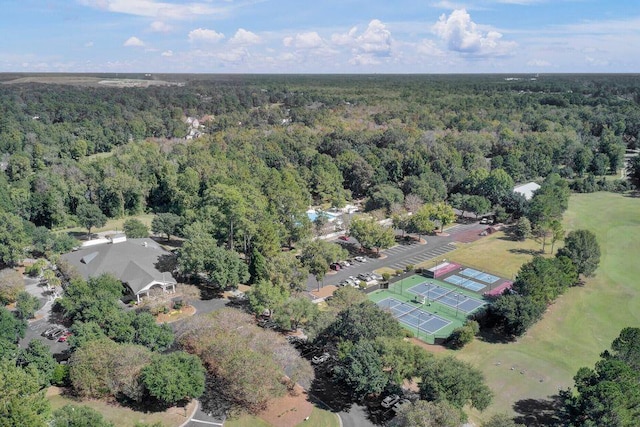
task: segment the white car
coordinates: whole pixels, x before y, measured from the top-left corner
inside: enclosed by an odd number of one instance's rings
[[[390,408],[395,404],[400,401],[400,397],[398,395],[394,394],[395,395],[390,395],[386,397],[382,400],[381,405],[384,408]]]
[[[366,262],[367,260],[367,258],[362,256],[358,256],[354,257],[355,260],[359,262]]]
[[[320,364],[325,362],[330,358],[330,354],[326,352],[321,355],[317,356],[314,356],[311,361],[314,364]]]

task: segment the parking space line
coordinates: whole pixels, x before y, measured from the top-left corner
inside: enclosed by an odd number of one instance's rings
[[[201,423],[210,425],[223,426],[223,424],[222,423],[210,422],[211,421],[198,420],[193,418],[189,421],[192,422]]]

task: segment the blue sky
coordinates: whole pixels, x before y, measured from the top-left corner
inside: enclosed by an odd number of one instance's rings
[[[640,1],[632,0],[316,0],[1,0],[0,72],[169,72],[200,73],[477,73],[640,72]]]

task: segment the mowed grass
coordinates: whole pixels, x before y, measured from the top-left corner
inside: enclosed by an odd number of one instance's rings
[[[329,411],[314,407],[308,420],[302,422],[299,426],[310,427],[336,427],[340,426],[337,415]],[[278,426],[273,426],[260,418],[253,416],[246,415],[241,417],[233,419],[227,419],[224,424],[227,427],[280,427]]]
[[[69,404],[76,406],[87,406],[97,411],[103,415],[106,420],[112,422],[115,426],[122,427],[133,427],[138,423],[153,424],[158,422],[167,427],[178,426],[186,421],[185,412],[183,408],[171,408],[164,412],[154,412],[148,413],[135,411],[131,409],[99,400],[77,400],[59,394],[54,387],[47,394],[47,398],[51,405],[53,411]],[[192,401],[187,408],[187,416],[191,414],[195,404]]]
[[[504,278],[511,279],[516,275],[521,265],[530,260],[536,254],[541,254],[542,243],[531,238],[524,241],[515,241],[504,232],[500,231],[480,239],[472,243],[457,243],[458,249],[443,255],[447,260],[452,261],[468,266],[481,269],[486,272],[496,274]],[[435,265],[433,260],[429,260],[417,265],[422,268],[431,268]],[[545,248],[546,255],[550,253],[551,247],[548,243]],[[557,241],[554,249],[554,253],[559,246]]]
[[[124,217],[122,218],[108,219],[108,220],[104,227],[96,228],[92,228],[92,233],[95,233],[110,230],[119,231],[123,231],[123,226],[125,221],[129,219],[137,219],[150,228],[153,218],[156,214],[140,214],[140,215]],[[72,233],[87,233],[87,229],[82,227],[75,227],[59,230],[59,232]]]
[[[476,341],[455,354],[461,359],[470,362],[484,372],[487,382],[495,393],[494,404],[483,413],[472,412],[470,417],[476,421],[484,421],[497,412],[517,413],[517,402],[527,399],[545,399],[557,393],[559,389],[572,387],[574,374],[582,366],[592,367],[599,358],[600,353],[607,349],[623,327],[640,325],[640,265],[637,261],[640,250],[640,218],[637,214],[640,204],[640,199],[610,193],[572,194],[564,220],[565,230],[588,229],[596,234],[602,251],[600,266],[595,277],[587,280],[585,286],[572,288],[549,308],[543,319],[531,328],[529,332],[515,343],[499,344]],[[508,271],[519,262],[525,262],[529,257],[510,259],[517,255],[507,251],[502,258],[487,259],[488,252],[501,245],[500,237],[491,238],[470,244],[468,250],[471,254],[477,249],[477,257],[471,259],[472,263],[488,262],[487,268]],[[464,261],[466,254],[450,258]]]

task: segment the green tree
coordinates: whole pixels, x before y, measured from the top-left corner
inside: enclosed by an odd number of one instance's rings
[[[557,256],[567,256],[574,264],[578,273],[588,277],[593,275],[599,265],[600,259],[600,248],[595,235],[590,230],[577,230],[569,232],[565,240],[565,246],[558,251]]]
[[[199,358],[196,356],[179,351],[165,355],[158,355],[152,360],[151,364],[144,368],[141,373],[143,383],[151,395],[165,404],[171,405],[187,399],[196,398],[202,395],[204,391],[205,379],[205,371]]]
[[[601,360],[597,362],[594,369],[584,367],[579,369],[574,378],[574,390],[565,390],[560,393],[564,401],[563,414],[566,418],[567,424],[573,426],[587,427],[600,425],[626,427],[636,426],[640,415],[640,375],[635,361],[640,361],[639,344],[640,328],[625,328],[612,346],[612,352],[606,351],[601,355]]]
[[[321,340],[326,341],[345,341],[356,342],[360,340],[367,340],[371,341],[378,337],[398,337],[403,336],[403,331],[397,320],[388,312],[384,311],[371,301],[367,300],[357,305],[353,305],[338,313],[336,320],[322,335]]]
[[[249,279],[249,274],[247,264],[243,262],[235,251],[231,251],[218,246],[215,240],[207,235],[190,237],[183,245],[178,255],[178,266],[183,273],[194,274],[205,273],[209,281],[220,288],[237,287],[238,283],[243,283]]]
[[[463,422],[461,410],[444,401],[434,402],[428,402],[423,400],[419,400],[409,405],[406,405],[399,410],[395,418],[391,421],[390,426],[395,427],[421,427],[425,426],[434,427],[459,427]]]
[[[423,205],[420,209],[411,216],[407,229],[408,232],[418,234],[419,239],[421,235],[430,233],[434,231],[436,227],[432,219],[433,217],[433,205]]]
[[[349,386],[355,396],[361,398],[369,394],[377,394],[383,391],[389,380],[383,369],[382,361],[372,342],[368,340],[361,340],[350,346],[348,351],[341,359],[340,364],[336,366],[335,372],[337,378],[343,381]]]
[[[87,406],[65,405],[53,413],[53,418],[50,425],[52,427],[114,427],[114,424],[105,420],[102,414]]]
[[[352,221],[350,227],[350,235],[356,239],[364,247],[370,249],[375,248],[378,253],[380,249],[387,248],[395,244],[395,236],[393,230],[380,224],[373,218],[367,219],[357,219]]]
[[[555,243],[559,240],[563,240],[564,236],[564,229],[561,222],[558,220],[552,220],[549,225],[551,233],[551,254],[553,254]]]
[[[472,320],[468,320],[463,326],[455,329],[452,333],[448,339],[448,343],[450,347],[455,349],[459,349],[472,342],[475,337],[479,331],[479,326],[477,322]]]
[[[319,239],[311,241],[304,245],[300,258],[302,265],[308,268],[309,272],[314,275],[319,284],[328,270],[330,264],[338,261],[347,257],[348,252],[338,245]]]
[[[0,360],[0,426],[5,427],[19,426],[24,427],[47,427],[50,410],[49,402],[45,397],[45,392],[41,386],[41,381],[35,368],[28,368],[24,369],[18,366],[11,360]]]
[[[259,315],[266,311],[271,315],[279,307],[289,298],[289,291],[283,286],[279,284],[273,284],[266,280],[262,280],[253,285],[248,295],[250,307],[255,314]]]
[[[455,407],[460,408],[468,404],[481,411],[487,408],[492,401],[493,393],[484,382],[482,373],[468,364],[452,357],[430,359],[423,370],[420,386],[421,398],[430,401],[446,401]]]
[[[24,249],[28,244],[28,236],[24,227],[23,220],[19,217],[10,213],[4,212],[0,212],[0,264],[11,266],[15,265],[19,261],[23,259],[24,253]]]
[[[123,225],[124,231],[128,238],[143,238],[148,237],[149,233],[149,228],[143,223],[137,219],[133,218],[125,221]]]
[[[437,220],[440,224],[440,231],[442,232],[445,226],[455,221],[456,217],[455,213],[452,207],[443,202],[441,202],[434,205],[433,212],[433,218]]]
[[[18,343],[19,339],[24,337],[26,326],[26,321],[18,319],[8,310],[4,307],[0,305],[0,341],[6,341],[10,343]]]
[[[513,294],[514,295],[503,295],[491,304],[489,310],[490,314],[496,318],[498,327],[506,336],[517,337],[523,335],[528,329],[532,325],[539,320],[546,309],[546,303],[537,301],[530,297]]]
[[[637,188],[640,184],[640,155],[636,155],[630,159],[627,165],[627,173],[629,177]]]
[[[178,225],[180,225],[181,219],[178,215],[171,213],[158,213],[152,220],[151,228],[154,233],[162,234],[166,235],[167,242],[171,239],[171,235],[176,233]]]
[[[532,230],[530,220],[526,217],[521,217],[518,221],[513,228],[513,232],[516,239],[520,241],[524,241],[531,236]]]
[[[16,302],[16,313],[19,318],[24,319],[28,319],[33,318],[36,312],[40,306],[40,302],[38,298],[32,295],[25,291],[23,291],[18,294]]]
[[[275,314],[274,319],[283,329],[290,330],[296,330],[301,326],[303,326],[314,320],[318,313],[318,306],[305,296],[300,296],[296,297],[291,297],[282,304]]]
[[[328,305],[337,312],[339,312],[350,307],[351,306],[360,304],[368,299],[367,295],[361,291],[351,286],[344,286],[335,290],[331,299],[327,301]]]
[[[170,347],[174,340],[174,335],[171,327],[167,324],[158,325],[156,322],[154,316],[147,312],[143,312],[136,315],[133,319],[132,326],[135,331],[135,335],[132,341],[136,344],[142,345],[151,350],[160,352],[165,350]]]
[[[106,224],[107,218],[102,212],[98,206],[94,204],[84,203],[78,207],[76,211],[76,215],[80,224],[88,230],[87,236],[91,237],[91,229],[95,227],[102,227]]]
[[[57,364],[50,351],[49,347],[42,342],[36,339],[31,341],[28,345],[26,349],[21,350],[17,360],[18,365],[26,368],[30,366],[36,369],[39,373],[38,377],[41,382],[43,387],[47,387],[52,379],[55,368]]]

